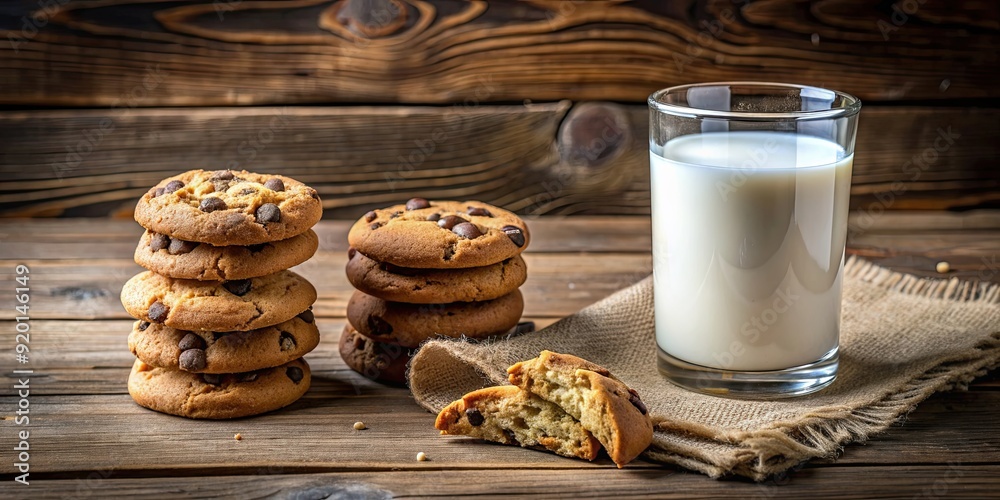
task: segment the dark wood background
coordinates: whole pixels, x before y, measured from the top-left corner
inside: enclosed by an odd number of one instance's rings
[[[651,91],[675,84],[716,80],[775,80],[820,85],[853,93],[864,100],[856,158],[852,206],[864,210],[1000,208],[1000,59],[1000,2],[978,0],[889,2],[850,0],[799,1],[785,0],[486,2],[447,0],[331,0],[156,2],[143,0],[51,1],[15,0],[0,6],[0,216],[129,216],[135,199],[151,184],[179,170],[230,167],[285,173],[316,186],[323,196],[327,217],[346,218],[417,195],[433,198],[477,198],[529,214],[646,214],[649,209],[645,98]],[[936,152],[933,142],[945,130],[955,135],[954,143]]]

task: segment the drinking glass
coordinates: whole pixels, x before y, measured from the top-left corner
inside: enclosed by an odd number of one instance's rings
[[[832,384],[837,374],[842,282],[852,166],[860,99],[841,92],[802,85],[750,82],[723,82],[686,85],[659,90],[650,96],[650,152],[656,336],[659,370],[670,382],[695,391],[732,397],[774,398],[807,394]]]

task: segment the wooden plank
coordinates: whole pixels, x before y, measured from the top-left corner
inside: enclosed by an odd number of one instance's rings
[[[644,278],[651,272],[652,258],[647,254],[596,254],[526,253],[524,257],[529,269],[529,279],[520,289],[525,296],[525,316],[565,316]],[[121,288],[127,280],[143,269],[128,259],[43,260],[19,259],[30,268],[31,302],[31,317],[35,319],[111,319],[129,317],[119,301]],[[346,253],[320,251],[309,261],[292,269],[308,279],[316,286],[319,296],[314,308],[317,315],[329,317],[342,317],[353,290],[343,271],[347,258]],[[13,319],[17,314],[13,295],[0,296],[0,319]],[[13,280],[14,261],[0,267],[0,281]]]
[[[46,394],[46,388],[31,394],[31,429],[46,438],[32,442],[32,470],[41,473],[113,469],[127,475],[147,475],[161,469],[181,475],[215,475],[240,472],[247,473],[270,463],[288,471],[363,470],[411,467],[416,451],[424,451],[446,468],[528,468],[533,467],[591,469],[612,465],[603,455],[595,464],[565,459],[550,454],[494,445],[465,438],[442,438],[433,428],[434,416],[416,405],[406,389],[382,386],[346,369],[339,357],[318,352],[306,358],[314,365],[313,386],[304,399],[280,412],[249,419],[230,421],[195,421],[159,414],[136,406],[124,391],[128,368],[97,368],[92,375],[63,368],[39,369],[32,385],[52,372],[63,378],[75,377],[80,385],[90,377],[90,387],[103,387],[108,394]],[[834,465],[982,463],[1000,462],[997,436],[1000,431],[1000,391],[942,393],[921,404],[906,423],[872,439],[867,446],[848,446]],[[140,430],[145,447],[135,447],[136,434],[120,432],[124,425]],[[363,420],[370,429],[360,434],[351,428],[356,420]],[[12,445],[13,435],[0,435],[0,446]],[[1,464],[0,475],[12,472],[11,464]],[[16,399],[3,395],[0,403],[9,406]],[[235,443],[232,435],[241,433],[245,440]],[[3,373],[4,383],[15,383],[9,374]],[[639,462],[634,467],[646,467],[654,464]],[[205,449],[215,450],[212,454],[200,453]],[[830,465],[821,460],[811,465]]]
[[[298,0],[282,2],[198,2],[186,5],[138,0],[50,3],[35,19],[36,3],[21,1],[7,8],[0,28],[5,43],[0,48],[0,104],[59,106],[185,106],[347,102],[458,103],[462,102],[578,99],[641,101],[656,88],[687,82],[753,79],[821,84],[848,91],[869,101],[997,97],[998,9],[994,3],[969,0],[936,4],[917,3],[897,13],[892,4],[845,0],[818,5],[790,0],[739,2],[724,0],[629,4],[614,2],[463,2],[432,0],[423,2]]]
[[[0,219],[0,260],[16,260],[28,257],[41,260],[66,259],[131,259],[143,229],[132,220],[118,220],[98,218],[70,218]],[[532,237],[528,253],[561,253],[585,251],[589,253],[615,253],[648,252],[651,247],[650,219],[646,217],[582,216],[569,218],[545,217],[528,217],[526,221]],[[313,229],[318,235],[322,252],[344,252],[348,251],[347,234],[354,220],[322,220]],[[1000,227],[1000,212],[997,212],[996,227]],[[583,233],[594,237],[581,238]]]
[[[137,198],[162,178],[191,167],[222,168],[228,166],[288,174],[312,185],[322,194],[327,218],[355,218],[367,211],[418,196],[434,199],[481,199],[532,217],[545,214],[649,214],[649,178],[646,107],[601,103],[551,103],[522,106],[434,107],[323,107],[175,109],[135,109],[122,116],[99,110],[0,112],[0,162],[6,175],[0,182],[0,216],[130,216]],[[1000,172],[994,165],[1000,146],[992,134],[1000,125],[1000,109],[903,107],[875,107],[863,110],[854,169],[852,207],[878,213],[906,209],[945,209],[996,206],[1000,199]],[[100,132],[102,120],[110,120],[114,130]]]
[[[29,487],[33,498],[99,497],[120,496],[135,498],[160,496],[241,499],[251,495],[261,498],[433,498],[467,496],[479,498],[509,498],[513,496],[541,495],[547,498],[756,498],[794,499],[809,498],[939,498],[943,496],[969,498],[994,498],[1000,466],[955,464],[931,466],[895,466],[807,468],[765,483],[736,480],[714,481],[696,474],[679,472],[671,468],[579,471],[546,469],[468,470],[441,469],[442,463],[430,461],[420,465],[412,464],[410,470],[281,475],[283,468],[261,469],[256,476],[218,476],[208,480],[183,481],[173,477],[123,478],[114,470],[97,470],[89,478],[45,480]]]

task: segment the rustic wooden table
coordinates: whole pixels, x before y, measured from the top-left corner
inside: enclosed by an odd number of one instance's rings
[[[837,460],[816,460],[785,476],[759,485],[739,478],[716,480],[675,468],[639,461],[620,471],[605,457],[590,463],[533,451],[437,435],[433,416],[416,405],[406,389],[382,387],[347,369],[336,352],[346,302],[351,290],[342,270],[346,260],[346,221],[325,221],[316,228],[322,242],[317,256],[297,269],[318,287],[320,298],[315,308],[325,340],[308,358],[313,368],[313,387],[301,401],[281,411],[255,418],[228,421],[193,421],[152,412],[135,405],[126,393],[126,378],[133,360],[125,342],[131,323],[117,298],[123,283],[140,268],[130,258],[141,230],[134,222],[97,219],[22,220],[0,220],[0,273],[6,286],[13,289],[15,264],[30,267],[31,360],[25,365],[14,364],[14,301],[10,290],[0,295],[3,348],[0,356],[4,424],[0,430],[0,469],[5,497],[211,496],[252,497],[273,495],[306,498],[346,495],[361,497],[541,494],[554,497],[666,496],[792,498],[811,496],[868,497],[994,497],[1000,489],[1000,382],[994,373],[972,385],[969,391],[937,394],[922,404],[904,422],[863,445],[849,445]],[[533,237],[529,254],[525,317],[544,326],[646,276],[651,271],[649,221],[646,217],[530,219]],[[872,218],[853,218],[850,251],[899,270],[935,277],[935,262],[949,260],[955,277],[1000,281],[1000,210],[964,213],[889,213]],[[14,484],[15,431],[30,430],[30,486]],[[12,392],[17,368],[31,368],[28,427],[12,425],[19,398]],[[362,419],[370,428],[355,432],[352,423]],[[414,460],[420,450],[431,458],[424,463]]]

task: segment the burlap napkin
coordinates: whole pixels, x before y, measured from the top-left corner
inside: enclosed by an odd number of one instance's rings
[[[644,456],[650,460],[677,465],[716,477],[732,473],[761,480],[815,457],[832,457],[846,443],[860,441],[886,428],[934,392],[963,386],[1000,364],[1000,286],[949,280],[932,280],[893,272],[856,258],[846,264],[839,378],[828,388],[810,396],[776,401],[746,401],[707,396],[683,390],[665,381],[657,371],[653,327],[652,280],[646,279],[540,331],[492,343],[435,340],[424,344],[411,362],[409,380],[416,402],[435,413],[467,392],[486,386],[506,384],[506,367],[517,361],[534,357],[543,349],[574,354],[604,365],[640,393],[657,425],[654,441]]]

